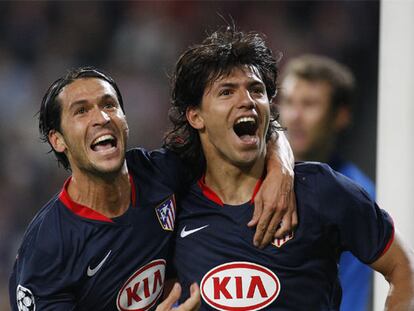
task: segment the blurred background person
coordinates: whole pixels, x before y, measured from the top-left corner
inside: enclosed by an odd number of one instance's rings
[[[284,55],[282,62],[305,52],[328,55],[349,65],[359,82],[355,97],[365,99],[355,109],[355,121],[349,136],[358,137],[341,145],[341,153],[359,165],[371,178],[375,178],[376,120],[379,20],[379,1],[84,1],[0,1],[0,141],[0,203],[0,311],[9,311],[7,282],[24,231],[40,206],[58,191],[67,176],[57,165],[45,144],[39,143],[36,115],[44,91],[65,69],[87,65],[96,66],[112,74],[122,91],[131,132],[130,146],[139,145],[149,149],[158,147],[166,129],[169,100],[168,75],[181,52],[192,43],[200,41],[205,35],[205,29],[215,29],[224,22],[219,16],[232,17],[239,29],[250,29],[266,34],[272,51],[281,51]]]
[[[333,168],[361,185],[368,193],[373,200],[375,196],[375,187],[372,181],[352,162],[346,160],[338,151],[337,144],[340,137],[351,126],[352,114],[352,104],[354,92],[354,77],[349,68],[328,57],[316,55],[303,55],[289,61],[285,67],[282,75],[280,109],[281,124],[287,128],[288,138],[295,156],[295,161],[313,161],[326,162]],[[343,292],[341,310],[348,311],[366,311],[371,303],[372,281],[372,270],[357,259],[349,252],[345,252],[341,257],[339,267],[339,274]]]

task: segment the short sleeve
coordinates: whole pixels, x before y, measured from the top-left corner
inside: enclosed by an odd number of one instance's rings
[[[43,238],[44,243],[37,241],[42,238],[42,230],[32,230],[25,238],[17,256],[9,282],[9,293],[11,309],[16,311],[29,310],[75,310],[76,301],[74,296],[69,290],[73,284],[70,271],[66,271],[68,266],[61,261],[62,250],[58,243],[48,243],[54,239]],[[47,251],[43,247],[47,242]]]
[[[321,208],[323,222],[336,228],[339,234],[339,238],[340,248],[344,251],[351,251],[358,259],[367,264],[372,263],[386,251],[392,241],[394,233],[394,229],[392,220],[389,214],[380,208],[361,187],[346,177],[334,171],[327,165],[321,165],[321,173],[318,177],[317,185]]]

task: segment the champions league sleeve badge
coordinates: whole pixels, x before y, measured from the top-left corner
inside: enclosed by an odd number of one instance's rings
[[[176,213],[176,208],[175,199],[174,195],[173,195],[156,207],[155,210],[156,214],[161,226],[164,230],[171,231],[175,230],[174,229],[174,225]]]
[[[34,296],[30,290],[20,285],[17,286],[16,294],[17,306],[19,311],[35,311],[36,309],[35,304],[35,300]]]

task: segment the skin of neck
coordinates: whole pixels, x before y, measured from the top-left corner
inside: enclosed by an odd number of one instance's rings
[[[205,184],[217,194],[224,204],[233,205],[239,205],[247,202],[252,198],[255,186],[263,174],[265,166],[265,149],[256,160],[251,164],[243,166],[237,163],[233,163],[217,153],[205,153],[206,162]]]
[[[70,197],[74,202],[88,207],[110,218],[116,217],[122,215],[129,207],[131,196],[131,187],[126,161],[118,172],[111,174],[102,174],[102,175],[87,173],[80,170],[72,170],[72,177],[67,190]]]

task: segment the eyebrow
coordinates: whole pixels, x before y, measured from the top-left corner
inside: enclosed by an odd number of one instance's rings
[[[239,83],[225,82],[223,83],[218,83],[220,84],[216,87],[219,88],[228,87],[232,88],[236,87],[240,85]],[[259,80],[252,80],[247,83],[247,84],[249,87],[256,86],[256,85],[265,86],[264,82],[263,82]]]
[[[225,82],[223,83],[219,83],[217,87],[219,88],[224,87],[234,87],[238,86],[238,83]]]
[[[74,109],[72,108],[81,105],[87,104],[89,101],[85,99],[81,99],[76,101],[75,101],[71,103],[69,109]],[[113,99],[117,101],[117,98],[109,94],[105,94],[99,98],[99,102],[101,102],[107,99]]]
[[[250,81],[249,86],[255,86],[259,85],[264,87],[266,86],[264,82],[260,80],[255,80],[251,82]]]

